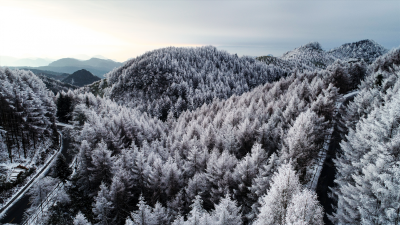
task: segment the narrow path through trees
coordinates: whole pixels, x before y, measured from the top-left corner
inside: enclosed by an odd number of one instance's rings
[[[333,200],[329,197],[330,187],[333,187],[336,171],[333,161],[334,158],[336,158],[336,154],[340,149],[340,143],[342,139],[341,130],[336,121],[332,128],[333,130],[331,134],[328,148],[326,152],[326,157],[321,167],[321,170],[317,180],[317,184],[314,190],[317,192],[319,202],[320,202],[324,209],[325,214],[324,217],[324,224],[329,225],[333,223],[328,219],[327,215],[332,214],[333,210],[332,204],[334,204]],[[341,107],[346,106],[348,102],[352,100],[359,93],[356,91],[343,96],[343,98],[340,104],[337,108],[338,112],[335,119],[337,122],[341,117]]]

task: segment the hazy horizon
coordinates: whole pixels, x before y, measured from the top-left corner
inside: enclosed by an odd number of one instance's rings
[[[367,39],[372,39],[386,48],[391,49],[400,46],[399,34],[400,30],[400,2],[396,1],[283,1],[231,1],[227,0],[213,1],[38,1],[10,1],[0,0],[0,18],[3,34],[0,38],[0,56],[9,56],[19,58],[46,58],[54,60],[68,58],[88,59],[97,55],[120,62],[159,48],[171,46],[185,46],[189,47],[211,45],[234,54],[256,56],[271,54],[276,56],[313,41],[318,41],[326,51],[344,44]]]

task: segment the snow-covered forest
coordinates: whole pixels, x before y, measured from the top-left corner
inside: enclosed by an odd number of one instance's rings
[[[56,107],[54,101],[54,94],[48,91],[44,83],[36,76],[32,72],[28,72],[23,70],[11,70],[7,68],[0,68],[0,80],[1,84],[0,89],[0,133],[0,143],[1,147],[0,158],[2,162],[7,158],[11,162],[16,158],[29,158],[40,153],[36,152],[36,147],[39,143],[47,141],[50,137],[57,146],[58,140],[55,124],[56,118]]]
[[[17,70],[1,69],[1,104],[2,154],[12,157],[21,149],[25,149],[46,137],[53,137],[56,130],[54,123],[56,119],[75,126],[63,131],[72,141],[77,164],[71,176],[64,177],[64,186],[56,203],[40,221],[45,224],[228,224],[371,224],[400,224],[400,161],[399,157],[400,101],[400,48],[389,51],[373,41],[366,40],[349,44],[325,52],[317,42],[309,43],[279,57],[239,57],[210,46],[195,48],[181,48],[171,47],[152,51],[130,60],[106,75],[106,79],[89,86],[75,90],[61,91],[55,96],[45,88],[43,82],[31,73]],[[327,153],[334,158],[335,175],[334,184],[329,192],[334,210],[333,214],[326,214],[315,189]],[[329,145],[332,133],[336,128],[341,137],[340,148],[332,153]],[[58,183],[48,177],[44,185],[49,190]],[[357,92],[356,97],[344,105],[344,95]],[[31,191],[36,206],[41,203],[37,199],[37,191]],[[2,119],[11,115],[17,122]]]
[[[341,153],[335,162],[338,172],[335,180],[336,186],[333,193],[337,201],[337,210],[331,218],[336,224],[398,224],[400,220],[400,159],[399,150],[400,108],[400,49],[397,49],[377,59],[369,68],[368,75],[359,87],[359,93],[352,103],[350,102],[345,118],[348,133],[341,143]]]
[[[251,90],[257,86],[276,80],[289,74],[287,70],[260,62],[250,57],[239,57],[217,49],[211,46],[196,48],[179,48],[173,47],[151,51],[129,61],[122,66],[107,74],[107,80],[109,87],[105,94],[117,102],[131,107],[135,107],[155,117],[165,120],[170,112],[177,118],[183,111],[196,109],[204,104],[210,104],[214,98],[225,99],[233,95],[240,95]]]

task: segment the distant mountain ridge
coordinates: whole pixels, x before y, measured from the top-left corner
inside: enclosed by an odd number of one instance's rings
[[[55,72],[72,74],[74,72],[79,70],[84,69],[101,78],[103,77],[103,75],[109,72],[115,68],[119,67],[123,64],[112,60],[106,59],[92,58],[88,60],[80,60],[72,58],[63,58],[50,63],[46,66],[35,67],[34,69],[53,71]]]
[[[56,80],[60,81],[64,79],[71,74],[65,73],[61,73],[53,71],[43,70],[36,69],[29,67],[14,67],[16,68],[24,70],[28,70],[32,72],[36,75],[39,76],[39,75],[48,77],[53,79]]]
[[[82,87],[86,85],[90,84],[97,81],[101,80],[99,77],[95,76],[90,72],[84,69],[82,69],[75,72],[64,79],[63,78],[62,82],[73,85],[77,86]]]
[[[318,42],[312,42],[307,44],[288,52],[284,53],[282,57],[279,57],[282,59],[296,64],[303,64],[315,69],[319,68],[322,69],[326,68],[326,66],[332,64],[335,60],[335,58],[324,51],[321,46]]]
[[[53,62],[48,65],[50,67],[58,67],[77,66],[85,66],[98,67],[110,69],[121,66],[123,64],[121,63],[106,59],[94,58],[92,58],[88,60],[79,60],[72,58],[63,58]]]
[[[23,66],[30,67],[45,66],[52,62],[52,60],[51,59],[43,58],[18,58],[6,56],[0,56],[0,66],[14,67]]]
[[[377,58],[388,52],[388,50],[374,41],[367,39],[351,43],[347,43],[328,51],[324,51],[318,42],[311,42],[293,50],[285,53],[281,57],[263,56],[257,57],[258,60],[266,62],[266,63],[284,67],[292,70],[295,68],[302,70],[324,69],[335,61],[340,60],[347,61],[351,59],[362,59],[368,63],[372,63]]]
[[[344,60],[346,60],[354,58],[359,59],[363,59],[368,63],[372,63],[374,60],[388,52],[388,49],[385,48],[379,44],[372,40],[362,40],[357,42],[344,44],[337,48],[335,48],[327,52],[329,54],[337,58]]]

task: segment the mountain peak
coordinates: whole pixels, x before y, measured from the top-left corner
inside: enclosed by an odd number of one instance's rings
[[[307,44],[300,47],[299,49],[306,49],[317,50],[321,51],[323,50],[319,42],[309,42],[311,43],[307,43]]]
[[[99,80],[101,79],[93,75],[92,73],[85,69],[80,69],[82,70],[75,71],[75,72],[64,79],[63,82],[81,87]]]
[[[376,42],[372,40],[368,39],[364,39],[366,40],[363,40],[351,43],[347,43],[340,46],[329,51],[327,52],[337,58],[345,60],[353,58],[357,58],[362,59],[367,62],[371,62],[373,61],[380,56],[388,52],[388,50]]]
[[[82,70],[75,71],[73,74],[77,75],[75,74],[85,75],[83,74],[88,75],[94,76],[91,72],[85,69],[80,69]]]

